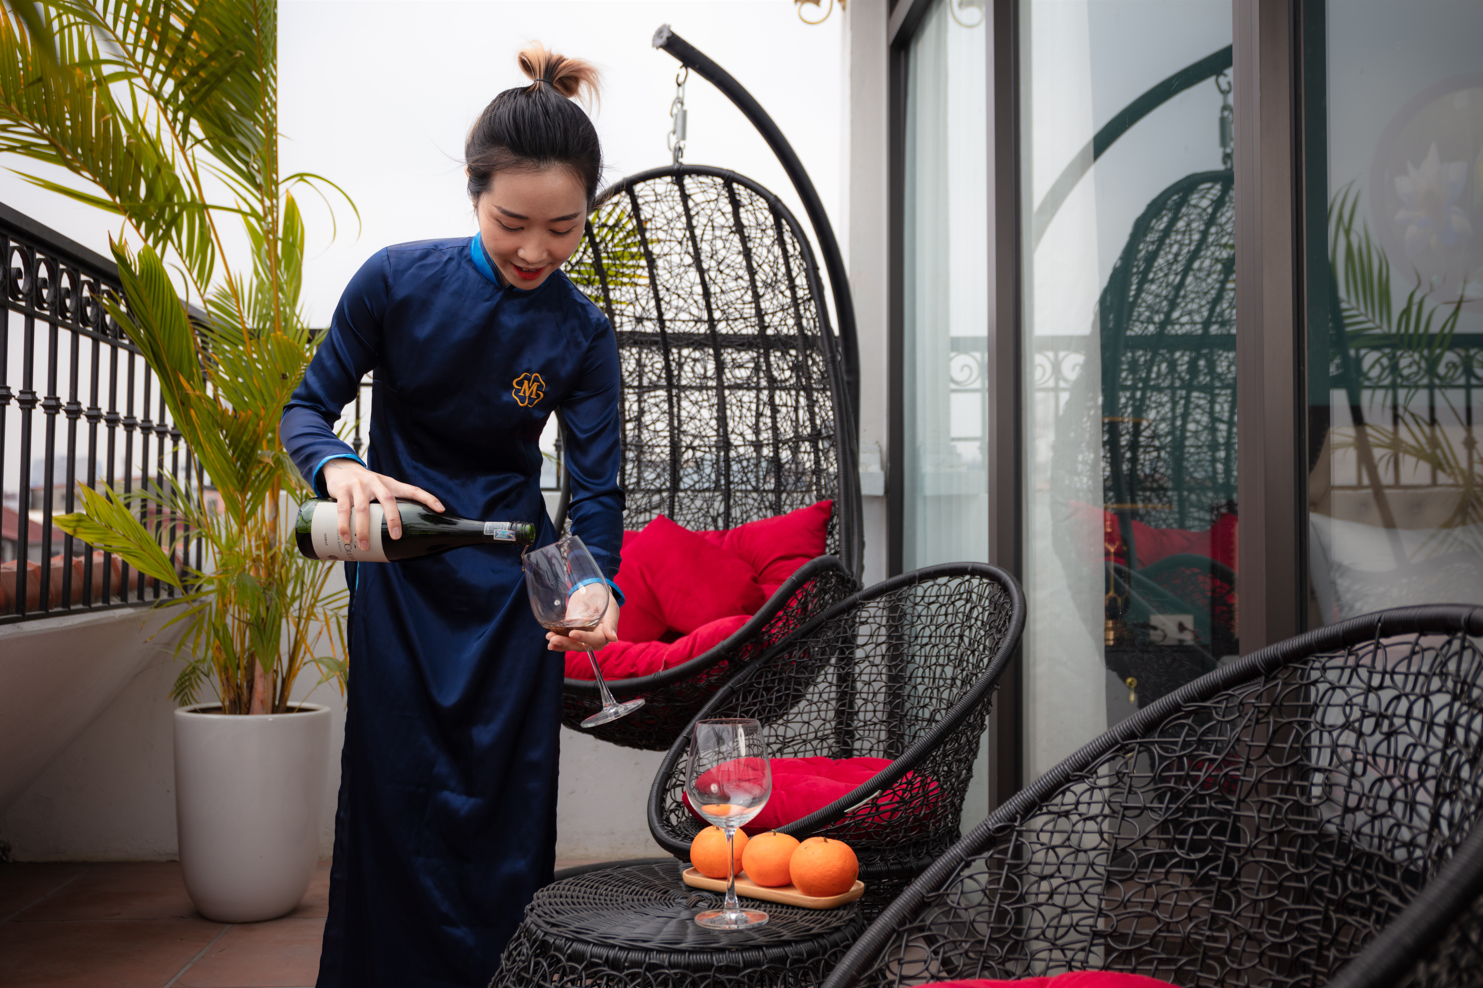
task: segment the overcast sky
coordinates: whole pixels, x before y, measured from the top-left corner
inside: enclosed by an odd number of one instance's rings
[[[668,162],[665,140],[678,62],[649,44],[655,29],[664,22],[731,72],[767,108],[797,150],[837,224],[840,172],[840,15],[814,27],[800,23],[791,0],[587,0],[583,2],[441,2],[437,0],[285,0],[280,6],[280,96],[285,172],[318,171],[341,185],[354,198],[364,224],[358,235],[350,212],[340,209],[340,235],[332,245],[327,217],[305,200],[311,247],[303,298],[312,324],[324,324],[350,275],[371,254],[389,243],[470,234],[475,228],[461,173],[463,138],[482,107],[499,91],[523,83],[514,55],[528,39],[597,64],[606,73],[602,105],[593,113],[607,160],[606,181]],[[732,167],[779,193],[804,220],[791,187],[761,138],[710,84],[693,75],[688,88],[689,162]],[[102,253],[114,223],[106,215],[39,192],[7,172],[0,173],[0,200]]]

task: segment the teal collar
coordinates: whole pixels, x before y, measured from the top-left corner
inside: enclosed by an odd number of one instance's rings
[[[486,252],[483,248],[480,236],[477,232],[470,240],[470,252],[473,263],[482,276],[500,288],[507,287],[506,283],[498,274],[491,264]]]
[[[469,247],[472,261],[479,273],[498,288],[512,290],[521,295],[525,295],[542,290],[560,271],[554,271],[538,288],[524,289],[518,288],[508,281],[492,264],[489,256],[483,247],[480,235],[476,233],[471,239]]]

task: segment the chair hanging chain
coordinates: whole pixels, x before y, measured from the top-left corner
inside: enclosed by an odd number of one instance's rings
[[[676,77],[676,95],[671,105],[670,112],[672,126],[667,138],[667,146],[672,153],[673,164],[677,166],[681,163],[682,156],[686,145],[687,123],[687,111],[685,107],[685,89],[690,68],[684,66]]]
[[[1222,152],[1223,169],[1231,171],[1233,164],[1234,130],[1233,109],[1231,101],[1232,84],[1228,71],[1215,76],[1215,86],[1222,96],[1222,105],[1219,118],[1219,139]]]

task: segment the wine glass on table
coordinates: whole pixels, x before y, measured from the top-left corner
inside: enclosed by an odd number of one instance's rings
[[[597,628],[606,612],[609,601],[609,588],[600,568],[578,537],[568,536],[538,550],[528,551],[521,556],[532,609],[542,627],[562,634],[574,630],[592,630]],[[594,653],[587,649],[602,702],[602,709],[581,722],[581,727],[590,728],[616,720],[642,707],[646,700],[640,698],[621,703],[615,700],[604,681]]]
[[[760,926],[768,921],[767,913],[740,908],[735,889],[734,832],[762,811],[771,793],[770,763],[760,723],[753,719],[729,718],[697,721],[693,729],[689,755],[686,792],[690,803],[702,817],[724,830],[726,835],[729,881],[722,910],[698,913],[694,920],[700,926],[722,930],[736,930]]]

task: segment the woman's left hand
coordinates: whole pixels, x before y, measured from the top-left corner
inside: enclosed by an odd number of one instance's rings
[[[617,640],[617,628],[620,608],[616,597],[609,589],[607,609],[598,626],[591,630],[570,630],[565,636],[553,631],[547,632],[548,649],[555,651],[596,651],[609,643]],[[577,590],[578,595],[589,588],[584,587]]]

